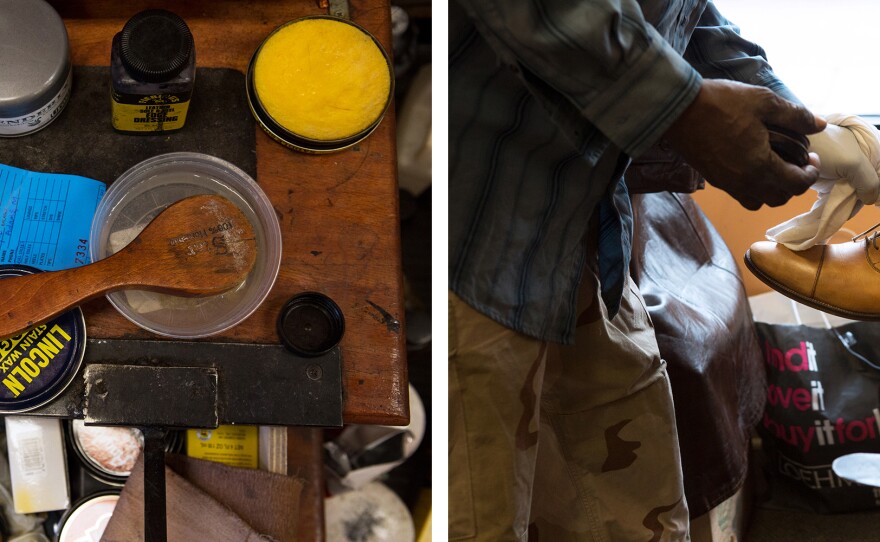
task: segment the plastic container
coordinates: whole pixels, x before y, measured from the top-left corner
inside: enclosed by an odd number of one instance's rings
[[[419,69],[400,107],[397,122],[397,158],[399,187],[418,197],[431,185],[432,179],[432,64],[426,64]]]
[[[180,152],[160,155],[143,161],[122,174],[110,187],[96,210],[90,236],[92,261],[103,259],[123,248],[160,212],[169,205],[186,197],[199,194],[219,194],[237,205],[253,225],[256,236],[258,256],[253,270],[239,287],[220,295],[200,298],[189,298],[136,290],[119,291],[107,295],[108,300],[124,317],[143,328],[160,335],[177,338],[193,338],[210,336],[233,327],[251,315],[267,296],[277,276],[281,259],[281,235],[278,220],[270,201],[255,181],[237,167],[221,159],[204,154]]]
[[[299,151],[318,154],[336,152],[355,145],[371,134],[383,119],[394,93],[393,69],[387,53],[375,37],[359,25],[341,18],[326,16],[310,16],[291,21],[282,25],[269,34],[254,54],[249,65],[246,83],[248,102],[252,113],[262,128],[275,140],[288,147]],[[363,71],[361,67],[381,57],[381,78],[387,77],[387,93],[376,100],[364,100],[364,82],[378,77],[378,69]],[[335,39],[316,39],[312,36],[300,38],[299,34],[304,25],[323,25],[320,31],[341,30],[340,38],[354,39],[354,43],[344,44]],[[347,131],[337,132],[332,119],[343,112],[364,113],[363,126]],[[307,123],[309,128],[294,128],[290,123],[307,116],[324,117]],[[316,134],[328,131],[334,135],[320,136],[304,132],[311,130]],[[354,50],[365,54],[353,62]],[[273,84],[260,84],[272,80]],[[354,121],[348,117],[346,124]]]
[[[42,0],[19,1],[0,1],[0,137],[16,137],[36,132],[49,125],[62,111],[69,99],[72,83],[72,68],[67,31],[61,18],[51,5]]]
[[[9,460],[7,482],[3,485],[11,490],[15,514],[32,514],[64,509],[70,505],[70,495],[61,420],[47,417],[29,416],[4,416],[5,435]],[[3,508],[10,504],[6,501]]]

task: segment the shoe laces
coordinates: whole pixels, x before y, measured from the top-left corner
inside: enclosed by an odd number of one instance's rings
[[[878,237],[880,237],[880,231],[873,231],[880,227],[880,223],[878,223],[861,233],[851,238],[853,242],[857,242],[864,238],[866,242],[871,244],[875,250],[880,250],[880,247],[878,247]]]

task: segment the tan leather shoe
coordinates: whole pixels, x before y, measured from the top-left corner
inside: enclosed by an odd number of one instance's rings
[[[754,243],[745,255],[745,262],[750,271],[758,278],[775,290],[799,302],[828,313],[855,320],[880,320],[880,240],[876,235],[866,239],[847,243],[814,246],[804,251],[793,251],[777,243],[766,241]]]

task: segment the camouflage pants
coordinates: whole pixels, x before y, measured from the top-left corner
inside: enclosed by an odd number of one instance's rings
[[[680,460],[672,399],[664,362],[660,359],[652,326],[639,293],[631,281],[617,316],[608,322],[595,277],[588,271],[580,292],[576,346],[566,347],[543,342],[515,333],[473,310],[451,292],[449,298],[449,535],[451,540],[495,540],[636,542],[688,540],[688,510],[683,494]]]

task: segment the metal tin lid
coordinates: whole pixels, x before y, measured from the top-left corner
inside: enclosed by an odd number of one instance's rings
[[[118,491],[109,490],[86,496],[79,501],[67,511],[61,521],[57,538],[58,542],[74,542],[80,540],[95,540],[100,539],[118,502],[120,495]]]
[[[22,412],[41,406],[58,396],[73,380],[81,365],[85,349],[86,334],[84,317],[81,308],[77,307],[48,322],[34,327],[16,336],[0,339],[0,414]],[[0,265],[0,279],[40,272],[37,268],[20,265]]]
[[[86,425],[83,419],[67,420],[65,431],[70,445],[79,460],[79,464],[92,478],[105,485],[122,487],[130,475],[134,464],[144,447],[144,439],[142,431],[136,427]],[[163,439],[165,453],[182,453],[184,446],[184,432],[179,430],[168,430]]]
[[[370,135],[377,129],[389,107],[394,96],[395,81],[392,64],[387,53],[381,43],[366,29],[350,20],[327,16],[306,16],[283,24],[269,34],[257,49],[250,60],[246,77],[246,95],[250,111],[262,129],[272,138],[286,147],[302,152],[313,154],[323,154],[337,152],[355,145]],[[381,114],[368,126],[363,130],[345,138],[334,140],[320,140],[308,138],[290,131],[275,121],[262,105],[254,82],[256,62],[265,44],[277,33],[288,26],[303,21],[316,19],[327,20],[350,25],[369,37],[384,57],[390,78],[390,86],[385,104]]]
[[[13,0],[0,0],[0,118],[16,118],[32,113],[48,103],[59,93],[67,80],[70,69],[69,45],[67,32],[61,17],[45,0],[31,0],[24,2]]]
[[[129,476],[144,445],[144,438],[140,429],[134,427],[116,426],[87,426],[83,420],[75,419],[70,421],[70,436],[75,452],[89,471],[96,475],[99,480],[112,485],[124,483],[125,479]]]

